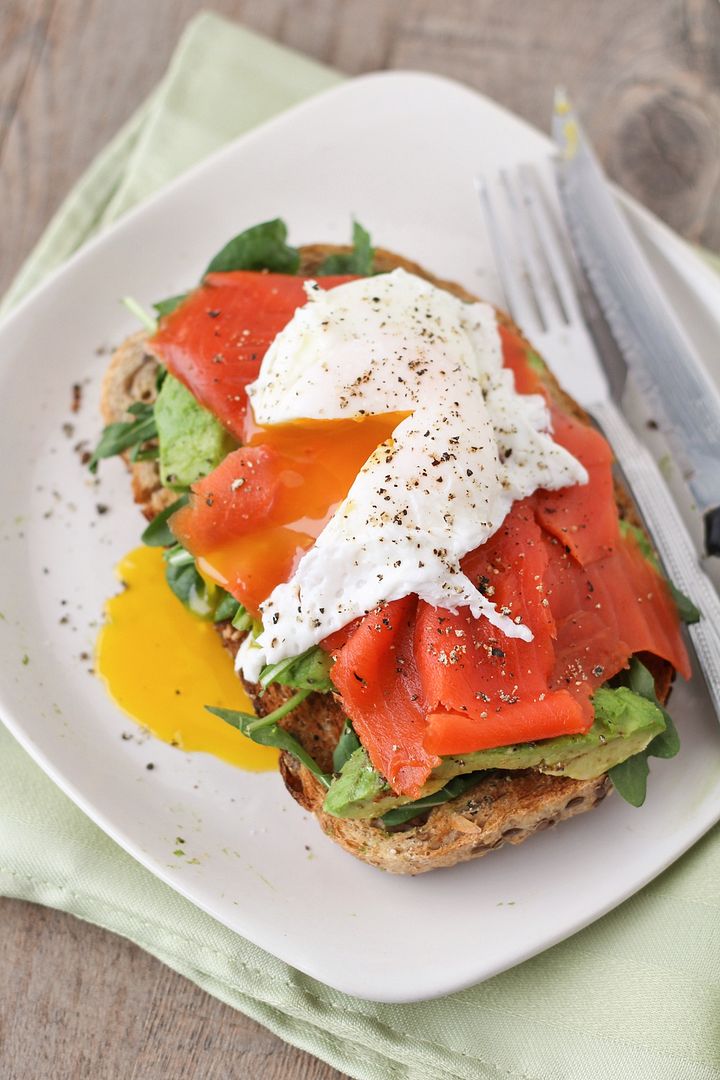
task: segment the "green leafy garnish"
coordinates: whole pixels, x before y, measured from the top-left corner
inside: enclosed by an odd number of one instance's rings
[[[342,767],[340,774],[333,781],[323,806],[324,811],[334,816],[341,817],[352,816],[347,813],[348,806],[362,805],[374,802],[381,794],[389,790],[388,784],[371,763],[364,747],[360,746],[348,756]]]
[[[130,451],[129,457],[132,463],[153,460],[157,460],[159,456],[159,447],[154,445],[150,445],[144,448],[138,442]]]
[[[143,532],[141,536],[142,542],[148,546],[166,547],[175,544],[176,540],[168,525],[169,518],[178,510],[188,503],[188,494],[183,495],[159,513],[150,523]]]
[[[692,601],[666,577],[656,554],[643,530],[622,518],[619,523],[621,532],[624,536],[629,534],[633,536],[644,556],[667,582],[680,619],[687,624],[693,624],[701,620],[702,614]]]
[[[332,692],[334,688],[329,675],[333,661],[321,648],[314,646],[299,656],[282,660],[275,664],[266,666],[260,673],[259,682],[263,690],[272,683],[302,689],[314,690],[320,692]]]
[[[676,587],[673,582],[668,579],[668,584],[680,619],[686,624],[691,625],[696,623],[702,618],[702,614],[689,597]]]
[[[287,227],[281,219],[275,219],[249,228],[231,239],[211,261],[206,269],[205,274],[218,271],[251,270],[266,270],[279,273],[296,274],[300,264],[300,256],[298,250],[286,244],[287,234]]]
[[[132,297],[126,296],[121,299],[121,302],[132,315],[152,334],[157,330],[157,322],[142,306],[139,302]]]
[[[462,794],[474,785],[484,773],[472,773],[454,777],[445,787],[434,793],[387,812],[380,820],[384,826],[391,827],[406,823],[427,810],[450,801]]]
[[[232,624],[234,628],[242,632],[250,630],[253,626],[253,618],[243,605],[239,605],[238,609],[232,618]]]
[[[166,551],[166,581],[177,598],[193,613],[203,618],[212,618],[214,608],[207,584],[197,570],[193,556],[178,544]]]
[[[197,569],[194,556],[179,544],[176,543],[165,551],[164,557],[166,561],[166,581],[177,598],[194,614],[205,619],[211,619],[216,623],[227,620],[232,620],[234,626],[243,614],[253,623],[242,605],[224,589],[214,585],[208,585]],[[181,506],[187,499],[186,495],[165,512],[169,515]],[[168,534],[174,539],[168,529]]]
[[[526,349],[526,358],[529,365],[535,372],[541,375],[545,374],[547,371],[547,366],[540,356],[533,349]]]
[[[222,594],[215,608],[213,619],[215,623],[227,620],[233,620],[241,607],[240,603],[229,593],[221,589]]]
[[[360,741],[353,728],[351,721],[346,718],[340,737],[333,753],[333,771],[338,774],[354,752],[360,748]]]
[[[342,274],[355,274],[361,276],[370,276],[373,272],[374,249],[371,244],[370,234],[358,221],[353,221],[353,248],[351,252],[331,254],[324,260],[319,269],[318,274],[322,276]]]
[[[153,304],[153,308],[157,314],[158,318],[168,315],[177,309],[186,298],[188,294],[182,293],[165,299]]]
[[[132,420],[113,423],[105,427],[88,465],[91,472],[95,473],[100,460],[114,456],[132,448],[141,451],[144,444],[157,437],[153,403],[135,402],[126,410],[133,416]]]
[[[679,736],[670,715],[657,700],[652,673],[634,656],[624,679],[630,690],[654,704],[661,712],[665,721],[665,730],[658,734],[645,749],[610,769],[608,773],[616,790],[629,804],[638,807],[645,802],[649,768],[647,759],[651,756],[662,758],[670,758],[676,755],[680,746]]]
[[[331,777],[324,773],[295,737],[278,725],[278,721],[299,706],[309,694],[311,690],[300,690],[275,710],[266,716],[258,717],[251,714],[238,711],[206,706],[207,711],[217,716],[238,730],[253,741],[262,745],[278,748],[291,754],[305,766],[326,789],[330,785]]]

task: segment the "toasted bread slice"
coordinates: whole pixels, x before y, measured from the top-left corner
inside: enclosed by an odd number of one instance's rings
[[[599,805],[612,788],[607,774],[587,781],[548,775],[532,770],[488,773],[464,794],[391,831],[374,821],[342,819],[326,814],[322,808],[325,789],[293,756],[282,752],[279,769],[289,793],[305,809],[315,814],[324,832],[352,854],[377,867],[395,873],[412,875],[480,857],[506,843],[519,844],[533,834]],[[106,424],[128,418],[127,408],[133,401],[154,399],[157,363],[147,347],[147,334],[140,332],[127,339],[116,351],[104,379],[101,407]],[[332,754],[345,719],[339,702],[329,694],[312,694],[282,722],[326,771],[332,771]],[[131,463],[133,494],[147,518],[151,518],[177,497],[162,487],[155,461]],[[437,278],[413,262],[385,250],[376,249],[375,264],[379,271],[401,267],[470,302],[477,299],[460,286]],[[542,378],[548,394],[567,412],[584,421],[590,420],[584,410],[561,389],[547,369]],[[350,249],[321,244],[301,248],[301,273],[312,275],[329,254]],[[245,684],[260,716],[277,707],[292,692],[273,685],[260,698],[257,686]],[[660,699],[667,698],[674,673],[671,665],[652,659],[652,666]],[[625,488],[616,481],[615,495],[621,517],[641,526]],[[243,636],[226,622],[218,627],[227,648],[234,655]],[[522,336],[506,314],[499,312],[499,318]]]

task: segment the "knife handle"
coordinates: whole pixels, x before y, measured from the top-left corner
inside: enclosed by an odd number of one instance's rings
[[[701,567],[695,546],[673,498],[651,454],[636,436],[622,413],[611,399],[594,404],[592,412],[610,443],[662,561],[671,579],[700,609],[702,617],[699,622],[688,627],[689,632],[717,714],[720,719],[720,598],[713,584]]]

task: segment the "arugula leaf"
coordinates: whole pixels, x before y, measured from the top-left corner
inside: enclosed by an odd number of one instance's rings
[[[656,554],[643,530],[622,518],[619,523],[621,532],[623,536],[631,534],[637,543],[643,555],[667,582],[680,619],[687,624],[694,624],[702,618],[702,614],[689,597],[684,594],[665,574]]]
[[[139,302],[132,297],[126,296],[121,299],[121,302],[125,307],[145,328],[151,334],[157,330],[157,322],[142,306]]]
[[[702,618],[702,614],[690,598],[674,585],[674,583],[668,579],[668,584],[676,607],[680,618],[685,624],[691,625],[697,623]]]
[[[132,420],[113,423],[105,427],[88,465],[89,470],[93,473],[97,472],[98,463],[102,459],[114,456],[134,447],[141,449],[144,443],[158,436],[152,403],[135,402],[126,410],[133,416]]]
[[[238,609],[232,618],[232,624],[234,628],[243,631],[247,631],[251,629],[253,625],[253,618],[243,605],[239,605]]]
[[[323,692],[331,692],[335,689],[329,676],[333,661],[320,647],[314,646],[299,656],[285,659],[275,664],[266,666],[260,673],[259,682],[264,690],[272,682],[286,686]]]
[[[158,446],[149,446],[143,449],[142,444],[138,443],[131,449],[129,456],[131,463],[158,459],[160,451]]]
[[[657,700],[653,676],[650,671],[634,656],[625,680],[630,690],[650,701],[661,711],[666,724],[665,729],[657,735],[642,752],[611,768],[608,773],[613,784],[620,795],[633,806],[640,807],[646,799],[647,779],[649,772],[648,757],[671,758],[678,753],[680,746],[679,736],[670,715]]]
[[[212,617],[214,606],[211,601],[207,585],[197,570],[193,556],[179,544],[165,552],[166,566],[166,581],[177,598],[193,613],[204,618]]]
[[[219,271],[248,270],[267,270],[280,273],[295,274],[299,268],[300,260],[299,251],[286,243],[287,228],[284,222],[278,218],[255,226],[239,234],[229,241],[211,261],[204,274]]]
[[[346,719],[339,739],[333,753],[333,769],[334,773],[339,773],[350,756],[361,746],[360,741],[354,730],[350,720]]]
[[[171,516],[188,502],[188,494],[184,494],[159,513],[149,524],[141,535],[142,542],[148,546],[167,547],[176,543],[176,539],[169,527],[168,522]]]
[[[215,623],[226,620],[233,620],[241,607],[240,603],[228,592],[222,590],[223,594],[216,605],[213,617]]]
[[[127,412],[139,419],[146,419],[153,416],[154,410],[154,402],[137,401],[130,404],[127,409]]]
[[[429,809],[436,806],[441,805],[457,797],[473,786],[483,774],[479,772],[468,774],[460,775],[449,781],[445,787],[432,794],[387,812],[380,820],[384,826],[389,827],[403,824]]]
[[[242,613],[247,614],[241,604],[225,590],[217,586],[207,584],[198,571],[193,555],[176,542],[164,555],[166,562],[166,581],[177,598],[195,615],[216,622],[232,619],[234,623]],[[184,496],[164,512],[169,515],[187,501],[187,496]],[[162,534],[159,526],[157,536],[150,538],[156,546],[160,545]],[[168,528],[168,535],[175,540]],[[157,519],[148,528],[152,527]]]
[[[153,307],[159,319],[175,311],[186,298],[188,294],[182,293],[162,300],[153,304]]]
[[[325,788],[329,787],[332,778],[321,770],[315,761],[292,735],[280,726],[277,721],[295,709],[310,694],[310,690],[301,690],[266,717],[257,717],[251,714],[238,711],[206,706],[207,711],[219,717],[256,743],[281,749],[293,755],[314,775]]]
[[[369,234],[359,222],[353,220],[353,250],[348,253],[335,253],[328,256],[321,265],[318,272],[320,276],[343,274],[356,274],[360,276],[370,276],[373,272],[374,251]]]

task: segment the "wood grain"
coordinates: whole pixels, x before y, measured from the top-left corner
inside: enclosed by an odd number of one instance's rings
[[[0,1076],[5,1080],[278,1080],[342,1080],[342,1074],[309,1055],[287,1045],[255,1022],[209,995],[124,939],[67,915],[26,903],[0,899],[0,919],[3,963],[0,984]]]
[[[543,0],[403,0],[214,0],[213,9],[350,74],[381,68],[411,68],[432,71],[465,81],[541,127],[546,128],[552,89],[559,81],[570,88],[610,174],[684,236],[720,249],[720,4],[715,0]],[[56,912],[8,900],[0,901],[0,930],[4,978],[0,979],[0,1076],[9,1080],[232,1078],[279,1080],[338,1080],[340,1073],[285,1044],[251,1021],[212,998],[124,940]],[[0,7],[0,204],[2,208],[1,293],[74,181],[160,78],[187,19],[201,7],[199,0],[4,0]]]

